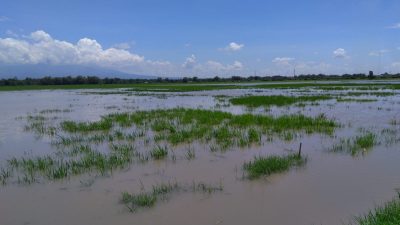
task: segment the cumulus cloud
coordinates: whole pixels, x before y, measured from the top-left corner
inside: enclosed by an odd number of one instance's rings
[[[234,42],[230,42],[232,43],[228,43],[230,44],[224,48],[224,50],[229,51],[237,51],[241,50],[244,46],[244,44],[239,44]]]
[[[277,65],[281,66],[290,65],[290,62],[294,60],[294,58],[286,57],[277,57],[271,61]]]
[[[91,65],[111,68],[116,69],[134,65],[146,64],[160,64],[159,62],[145,61],[143,56],[135,54],[123,49],[112,48],[104,49],[95,39],[83,38],[76,43],[72,43],[55,39],[51,37],[51,35],[41,30],[32,32],[27,38],[0,38],[0,63],[17,64],[37,64],[41,63],[59,65],[66,65],[70,64],[79,65]]]
[[[346,58],[348,57],[347,54],[346,50],[342,48],[339,48],[333,51],[333,53],[334,57],[337,58]]]
[[[233,63],[229,64],[224,64],[220,62],[212,60],[209,60],[205,62],[198,62],[196,56],[194,55],[189,56],[191,57],[186,58],[185,62],[182,65],[183,71],[180,71],[184,74],[189,75],[212,76],[219,75],[226,76],[224,75],[231,76],[233,72],[238,71],[242,71],[244,68],[244,64],[239,61],[234,61]]]
[[[197,62],[196,57],[193,53],[191,56],[187,57],[185,61],[182,65],[182,67],[186,69],[190,69],[194,68]]]
[[[400,23],[399,23],[386,27],[389,29],[400,29]]]

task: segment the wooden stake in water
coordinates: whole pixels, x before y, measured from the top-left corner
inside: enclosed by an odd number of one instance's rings
[[[302,143],[300,142],[298,154],[299,159],[301,156]]]

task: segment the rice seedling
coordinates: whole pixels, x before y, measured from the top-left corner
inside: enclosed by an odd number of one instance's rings
[[[154,206],[159,200],[163,200],[167,199],[169,194],[173,192],[189,192],[196,193],[198,192],[206,194],[210,194],[219,191],[223,191],[223,187],[221,182],[217,187],[203,182],[197,182],[199,183],[194,182],[189,186],[183,185],[176,182],[169,182],[167,183],[162,183],[157,185],[153,185],[151,191],[147,192],[143,191],[138,194],[131,194],[127,192],[123,192],[121,195],[121,201],[131,212],[135,212],[141,208],[150,208]]]
[[[365,102],[363,103],[368,102],[375,102],[378,100],[374,99],[364,99],[348,98],[337,98],[336,101],[339,102],[357,102],[361,103]]]
[[[372,210],[368,213],[362,216],[359,216],[354,219],[353,225],[396,225],[400,224],[400,193],[399,196],[383,205],[384,206],[379,206]]]
[[[8,179],[11,177],[11,171],[8,169],[1,168],[0,171],[0,182],[3,186],[4,185],[6,184]]]
[[[51,126],[51,143],[61,150],[54,155],[29,158],[14,158],[8,161],[8,165],[18,174],[27,175],[26,178],[22,177],[21,181],[30,181],[40,178],[52,180],[58,180],[85,173],[94,172],[104,175],[116,169],[124,168],[135,160],[146,163],[149,159],[162,160],[170,154],[167,146],[157,145],[147,154],[137,152],[133,146],[133,142],[142,140],[146,149],[156,141],[164,141],[176,145],[185,143],[189,144],[196,141],[209,143],[211,152],[225,150],[234,145],[243,147],[253,144],[261,144],[264,135],[268,135],[267,140],[271,140],[274,134],[286,140],[295,138],[298,132],[331,134],[338,124],[322,115],[315,117],[309,117],[299,114],[295,115],[269,116],[249,114],[235,115],[226,112],[198,109],[192,109],[175,108],[175,109],[143,111],[137,111],[130,113],[114,113],[104,116],[100,120],[92,122],[85,122],[63,121],[58,126],[54,126],[52,121],[43,116],[31,116],[29,120],[40,122],[35,132],[42,132],[47,133]],[[105,153],[97,151],[96,146],[105,142],[108,144],[109,152]],[[189,151],[185,153],[187,159],[195,159],[195,151]],[[172,160],[176,159],[176,155],[172,154]]]
[[[81,132],[100,131],[107,131],[111,129],[112,125],[112,121],[108,119],[102,119],[102,120],[95,122],[80,122],[68,121],[64,121],[61,123],[61,127],[64,131],[72,133],[77,132]]]
[[[376,135],[370,132],[367,133],[361,136],[357,136],[354,143],[358,146],[362,148],[369,148],[373,147],[376,143]]]
[[[121,202],[126,205],[131,212],[133,212],[140,208],[148,208],[153,207],[158,200],[168,194],[174,191],[176,191],[181,187],[176,183],[160,183],[162,184],[152,186],[152,191],[150,192],[144,192],[137,194],[131,194],[127,192],[123,192],[122,195]]]
[[[249,179],[255,179],[265,175],[266,176],[276,173],[283,172],[288,170],[293,167],[303,166],[307,161],[306,157],[304,157],[298,154],[290,154],[285,156],[276,156],[276,155],[264,157],[263,156],[255,157],[252,161],[243,163],[243,168],[247,173]]]
[[[136,155],[134,146],[130,145],[116,145],[114,144],[110,146],[111,153],[107,154],[101,153],[94,150],[89,146],[85,146],[83,145],[74,147],[72,151],[66,154],[69,158],[65,158],[64,155],[58,156],[51,156],[49,155],[40,157],[28,158],[13,158],[7,161],[8,162],[8,166],[20,174],[25,175],[18,181],[21,183],[32,183],[32,181],[36,181],[38,177],[46,178],[50,180],[58,180],[67,178],[73,175],[79,175],[87,172],[96,171],[103,175],[118,168],[123,168],[130,164]]]
[[[333,152],[342,152],[349,153],[353,156],[355,156],[359,154],[360,153],[365,153],[374,146],[378,144],[377,137],[377,135],[371,132],[365,132],[364,134],[356,136],[356,137],[344,139],[341,139],[339,144],[334,145],[330,151]]]
[[[136,195],[132,195],[128,193],[125,192],[121,195],[123,196],[122,199],[123,203],[132,211],[138,210],[136,209],[146,207],[148,208],[154,206],[157,200],[157,196],[150,193],[141,193]]]
[[[391,96],[396,95],[396,93],[392,92],[349,92],[345,94],[348,96],[357,96],[368,95],[372,95],[380,97]]]
[[[165,158],[168,154],[168,151],[167,146],[162,147],[162,146],[157,145],[150,153],[150,155],[152,158],[157,160]]]
[[[230,102],[234,105],[243,105],[249,107],[258,107],[262,106],[266,107],[273,106],[281,106],[290,105],[299,102],[309,102],[332,99],[332,97],[327,95],[294,96],[274,95],[270,96],[251,96],[241,97],[230,99]]]
[[[186,152],[185,156],[187,160],[192,160],[196,158],[195,150],[194,149],[189,147]]]
[[[198,192],[210,194],[219,191],[223,191],[224,189],[222,182],[218,183],[220,184],[216,186],[204,183],[205,182],[193,182],[191,188],[194,193]]]

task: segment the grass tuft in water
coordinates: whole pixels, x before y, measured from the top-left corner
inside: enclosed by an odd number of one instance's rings
[[[361,153],[365,153],[374,146],[378,144],[377,135],[371,132],[367,132],[361,135],[360,135],[353,138],[341,139],[339,144],[334,145],[332,149],[329,151],[334,152],[343,152],[351,154],[353,156],[355,156]]]
[[[163,200],[167,198],[170,193],[175,192],[179,192],[179,191],[196,193],[201,192],[199,193],[210,194],[219,191],[223,191],[223,187],[221,183],[217,186],[210,185],[203,182],[193,182],[193,184],[189,186],[181,185],[176,182],[172,183],[168,182],[169,183],[163,183],[156,185],[152,186],[151,192],[144,192],[137,194],[131,194],[127,192],[123,192],[121,198],[121,202],[132,212],[134,212],[141,208],[150,208],[154,206],[159,200]]]
[[[391,201],[380,207],[375,208],[374,210],[363,216],[358,217],[355,219],[355,223],[351,223],[354,225],[399,225],[400,223],[400,195],[399,193],[399,197]]]
[[[282,106],[294,104],[300,102],[311,102],[323,100],[327,100],[332,99],[332,97],[327,95],[302,96],[291,96],[277,95],[274,95],[270,96],[249,96],[241,97],[230,99],[230,102],[234,105],[244,105],[248,107],[258,107],[262,106],[266,107],[273,106]]]
[[[284,156],[274,156],[276,155],[264,157],[260,156],[259,157],[255,157],[253,161],[248,162],[244,163],[243,168],[247,173],[249,178],[252,179],[258,178],[265,175],[267,176],[272,174],[286,171],[293,167],[301,166],[305,164],[307,160],[306,158],[300,155],[296,154],[292,154]]]
[[[153,159],[160,160],[158,159],[163,159],[168,155],[168,151],[167,146],[162,147],[162,146],[157,145],[150,153],[150,155]]]

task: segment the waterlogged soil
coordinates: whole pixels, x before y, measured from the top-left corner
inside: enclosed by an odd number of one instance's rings
[[[82,121],[98,121],[102,115],[118,112],[132,112],[140,110],[167,109],[179,107],[209,109],[229,112],[236,115],[246,113],[276,116],[299,113],[309,116],[324,115],[340,124],[333,135],[315,133],[310,135],[303,133],[289,140],[279,138],[242,148],[234,146],[225,151],[211,151],[208,144],[195,142],[190,145],[196,155],[191,159],[185,157],[186,145],[170,146],[177,153],[175,158],[168,157],[163,160],[150,160],[145,163],[133,163],[123,169],[117,169],[106,175],[95,173],[86,173],[63,180],[49,181],[45,179],[29,184],[10,182],[0,187],[0,224],[74,225],[83,224],[163,224],[186,225],[222,224],[237,225],[247,224],[302,225],[319,224],[330,225],[348,223],[357,215],[367,212],[375,206],[391,199],[396,195],[396,189],[400,187],[400,124],[400,93],[390,96],[359,96],[350,98],[365,98],[378,100],[373,102],[338,102],[334,99],[281,107],[253,108],[229,104],[229,98],[248,95],[293,95],[316,94],[345,95],[346,91],[311,91],[298,89],[270,90],[239,89],[235,90],[221,90],[181,93],[122,92],[102,94],[100,90],[36,91],[0,92],[0,166],[5,167],[9,158],[42,156],[55,153],[56,149],[47,135],[41,136],[25,129],[27,115],[43,115],[57,123],[65,120]],[[213,185],[223,185],[223,191],[210,194],[185,192],[172,194],[151,208],[140,209],[132,214],[120,201],[122,192],[139,193],[163,182],[175,182],[189,185],[194,182],[202,182]],[[301,141],[303,155],[307,156],[307,164],[302,167],[254,180],[247,179],[242,167],[243,163],[261,155],[282,155],[296,152]],[[329,150],[343,138],[351,138],[361,134],[366,130],[376,134],[379,142],[369,149],[362,150],[360,154],[352,155],[345,152],[334,153]],[[143,144],[136,148],[145,148]]]

